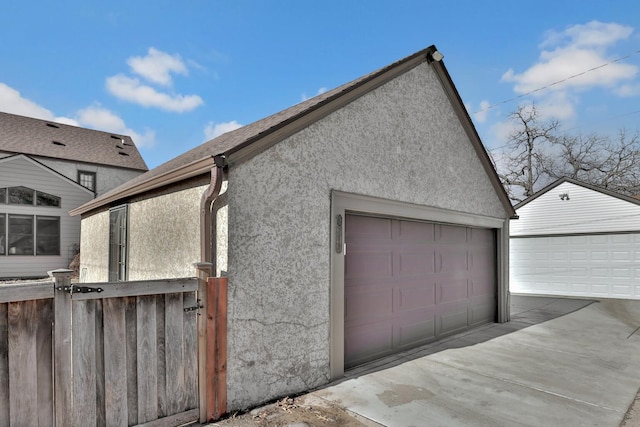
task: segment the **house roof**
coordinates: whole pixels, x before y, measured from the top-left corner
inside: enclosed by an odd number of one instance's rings
[[[0,112],[0,151],[16,154],[20,154],[111,166],[142,171],[147,171],[148,167],[138,151],[133,141],[129,136],[94,130],[23,116]]]
[[[229,166],[252,157],[387,82],[426,61],[432,64],[458,117],[466,132],[481,162],[509,216],[515,216],[515,212],[456,89],[442,61],[433,59],[432,54],[438,50],[433,45],[427,48],[371,73],[272,115],[208,141],[167,162],[78,208],[70,212],[73,215],[82,214],[113,202],[192,177],[208,173],[215,164]]]
[[[636,198],[628,196],[591,184],[570,178],[564,177],[553,182],[526,199],[515,205],[514,209],[518,209],[526,205],[553,189],[564,183],[570,183],[576,185],[625,201],[638,205],[640,205],[640,200]]]

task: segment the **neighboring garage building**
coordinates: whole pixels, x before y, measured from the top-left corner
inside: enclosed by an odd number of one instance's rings
[[[488,322],[508,320],[508,221],[515,213],[443,63],[433,45],[384,68],[269,117],[213,139],[72,212],[82,215],[82,266],[87,281],[155,279],[193,275],[193,261],[213,262],[216,274],[229,276],[227,391],[230,411],[315,387],[341,377],[347,368]]]
[[[640,299],[640,200],[570,179],[565,178],[557,181],[515,206],[519,219],[510,224],[510,290],[515,293],[571,296],[594,298],[615,298]]]

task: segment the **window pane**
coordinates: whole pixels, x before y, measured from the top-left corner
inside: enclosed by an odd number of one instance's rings
[[[36,222],[36,255],[60,255],[60,219],[57,217],[48,217],[38,216]]]
[[[78,182],[83,186],[90,189],[95,191],[95,181],[96,173],[92,172],[79,171],[79,175]]]
[[[9,215],[8,220],[8,251],[9,255],[33,255],[33,216]]]
[[[9,203],[13,204],[34,205],[34,190],[25,187],[19,186],[21,187],[11,187],[8,189],[9,193]]]
[[[60,207],[61,202],[61,198],[56,196],[41,192],[37,191],[36,193],[37,201],[37,206],[45,206]]]
[[[127,270],[126,272],[127,249],[127,206],[110,210],[110,217],[109,266],[109,281],[122,281],[126,280]]]
[[[2,255],[6,254],[6,237],[5,235],[6,231],[5,214],[0,214],[0,255]]]
[[[0,204],[4,204],[7,203],[6,193],[7,189],[8,188],[0,188]]]

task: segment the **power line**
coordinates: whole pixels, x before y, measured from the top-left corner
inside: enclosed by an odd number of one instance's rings
[[[545,90],[554,86],[565,82],[570,80],[581,76],[604,67],[627,59],[632,56],[640,53],[640,50],[638,50],[628,54],[600,65],[563,79],[552,83],[548,85],[538,88],[528,92],[499,102],[486,107],[472,113],[475,114],[487,111],[501,105],[512,102],[540,91]]]

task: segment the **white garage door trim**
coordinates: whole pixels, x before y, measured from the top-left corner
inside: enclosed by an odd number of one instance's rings
[[[342,233],[346,211],[350,212],[444,223],[458,225],[496,229],[497,251],[497,264],[498,322],[505,322],[509,320],[508,301],[508,248],[509,238],[508,221],[503,219],[405,203],[335,191],[332,191],[331,216],[331,266],[330,349],[330,361],[331,379],[343,378],[344,372],[344,264],[343,247],[344,237]],[[338,221],[343,222],[339,226]]]
[[[640,299],[640,232],[634,233],[603,233],[591,234],[520,237],[511,237],[511,282],[512,292],[517,293],[541,295],[558,295],[591,298],[611,298]]]

